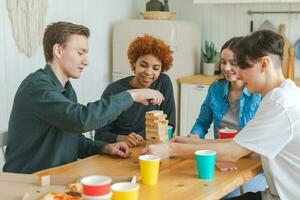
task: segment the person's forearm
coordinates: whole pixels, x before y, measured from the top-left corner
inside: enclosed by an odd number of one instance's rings
[[[252,152],[244,148],[233,142],[223,142],[217,143],[219,142],[216,143],[191,144],[170,143],[170,152],[169,152],[171,157],[182,157],[188,159],[194,158],[194,152],[197,150],[213,150],[217,152],[217,160],[224,161],[229,161],[234,162],[238,160],[240,158]]]
[[[114,132],[103,130],[105,129],[98,129],[95,134],[94,139],[100,141],[110,143],[115,143],[117,140],[117,136],[119,135],[112,133]]]
[[[202,144],[217,143],[226,143],[232,141],[232,139],[201,139],[197,141],[197,144]]]
[[[172,157],[179,157],[187,159],[190,159],[194,157],[194,152],[197,150],[199,150],[199,145],[191,144],[174,143],[170,143],[169,150],[169,156]]]

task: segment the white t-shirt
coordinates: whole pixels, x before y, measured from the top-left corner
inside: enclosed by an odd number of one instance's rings
[[[262,164],[269,188],[268,190],[262,194],[263,199],[272,199],[293,200],[300,199],[300,88],[296,87],[294,83],[290,80],[285,80],[279,87],[272,90],[266,95],[265,95],[253,120],[251,120],[245,128],[240,131],[238,135],[234,139],[234,141],[244,147],[261,155]]]

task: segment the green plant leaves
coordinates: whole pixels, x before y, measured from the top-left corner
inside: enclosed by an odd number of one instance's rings
[[[206,39],[205,41],[203,53],[204,58],[204,62],[209,63],[215,62],[214,61],[214,59],[217,54],[216,48],[213,42],[208,42]]]

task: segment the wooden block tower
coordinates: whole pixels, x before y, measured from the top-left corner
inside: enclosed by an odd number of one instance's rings
[[[146,117],[146,139],[150,142],[156,143],[157,142],[168,142],[168,120],[166,120],[167,115],[163,113],[163,111],[158,110],[154,110],[152,111],[146,112],[145,119]]]

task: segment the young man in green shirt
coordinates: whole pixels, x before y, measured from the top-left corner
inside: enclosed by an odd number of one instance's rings
[[[83,26],[65,22],[58,22],[49,25],[45,31],[43,41],[44,53],[47,64],[44,69],[40,69],[26,77],[19,87],[16,93],[10,118],[8,131],[9,133],[8,143],[6,151],[6,162],[3,168],[4,172],[27,173],[32,173],[44,169],[61,165],[75,161],[79,158],[82,158],[100,153],[105,153],[122,157],[128,157],[130,153],[128,146],[122,142],[111,144],[91,140],[83,136],[82,132],[93,130],[106,125],[119,116],[122,112],[130,107],[135,102],[146,104],[150,103],[159,104],[163,101],[163,96],[159,91],[148,89],[128,90],[112,96],[84,105],[78,103],[76,94],[69,80],[71,78],[78,79],[88,63],[88,45],[89,29]]]

